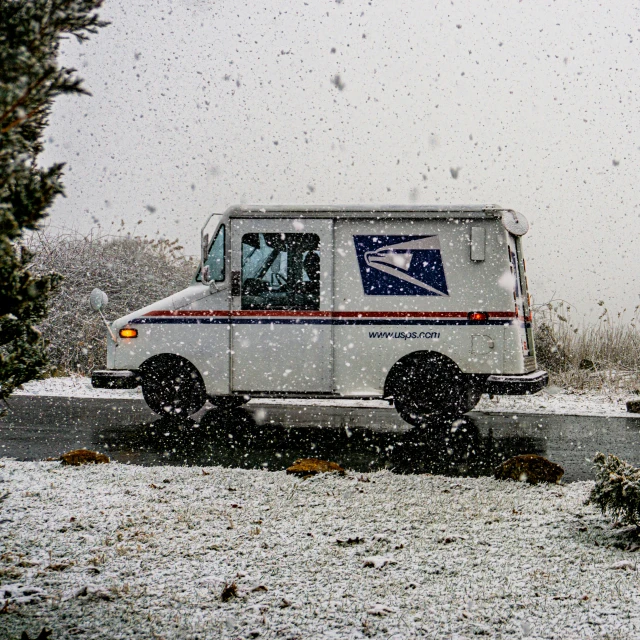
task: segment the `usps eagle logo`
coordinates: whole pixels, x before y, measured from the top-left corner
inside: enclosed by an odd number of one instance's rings
[[[439,239],[437,235],[418,236],[400,235],[357,235],[353,237],[365,295],[440,296],[449,296],[441,254]]]

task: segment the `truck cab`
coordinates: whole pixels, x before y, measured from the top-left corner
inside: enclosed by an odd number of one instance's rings
[[[148,406],[159,414],[189,415],[198,411],[207,400],[220,407],[238,406],[252,397],[384,398],[392,402],[406,421],[415,422],[417,416],[455,416],[473,409],[482,394],[533,394],[547,384],[548,374],[537,369],[522,241],[529,224],[520,213],[493,206],[348,207],[236,206],[210,217],[202,230],[200,266],[189,288],[114,321],[109,328],[106,370],[93,372],[93,386],[131,388],[140,384]]]

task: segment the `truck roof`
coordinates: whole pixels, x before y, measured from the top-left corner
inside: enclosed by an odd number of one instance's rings
[[[345,205],[332,205],[328,206],[316,205],[235,205],[228,208],[224,214],[232,218],[252,218],[256,217],[265,218],[299,217],[318,218],[326,217],[337,218],[367,218],[373,216],[380,218],[457,218],[494,219],[499,218],[506,209],[494,204],[485,205]]]

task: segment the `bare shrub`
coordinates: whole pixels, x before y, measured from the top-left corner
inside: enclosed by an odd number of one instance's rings
[[[611,454],[606,456],[598,452],[593,460],[596,467],[596,482],[588,500],[599,507],[604,514],[609,515],[622,523],[637,525],[640,524],[640,470]]]
[[[57,376],[71,373],[88,374],[95,368],[104,368],[106,364],[106,329],[99,315],[90,309],[88,299],[91,290],[97,287],[108,293],[109,301],[105,314],[112,320],[170,295],[188,286],[196,266],[193,260],[184,256],[177,241],[157,240],[131,236],[83,235],[74,232],[56,235],[49,233],[34,234],[29,241],[29,248],[34,254],[32,269],[35,273],[58,272],[64,277],[60,290],[51,300],[49,316],[39,328],[50,342],[49,356]]]
[[[622,312],[612,319],[602,300],[598,303],[602,310],[597,324],[579,326],[573,322],[571,315],[571,305],[561,300],[555,300],[534,310],[536,324],[535,335],[536,353],[539,365],[549,371],[554,384],[575,389],[588,389],[603,388],[611,391],[636,389],[640,384],[640,331],[638,327],[640,306],[636,308],[630,321],[624,319]]]

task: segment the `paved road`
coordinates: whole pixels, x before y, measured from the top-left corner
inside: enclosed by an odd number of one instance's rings
[[[388,468],[400,473],[425,473],[473,476],[487,475],[504,459],[522,453],[539,453],[565,467],[565,482],[593,479],[591,460],[596,451],[611,452],[636,464],[640,463],[640,418],[600,418],[471,413],[458,426],[439,424],[427,429],[412,429],[400,419],[394,409],[253,405],[224,414],[215,410],[203,411],[187,423],[157,418],[141,400],[114,400],[19,396],[10,400],[11,410],[0,421],[0,455],[26,460],[36,460],[57,456],[71,449],[84,447],[107,452],[114,460],[143,465],[218,465],[249,468],[284,469],[298,457],[318,457],[335,461],[358,472]]]

